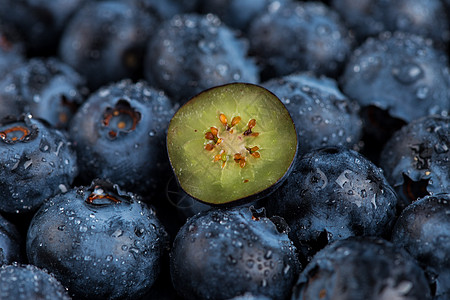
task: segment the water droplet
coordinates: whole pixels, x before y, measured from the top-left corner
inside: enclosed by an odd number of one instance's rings
[[[411,84],[422,78],[424,73],[421,67],[418,65],[414,63],[407,63],[400,66],[397,66],[392,69],[392,73],[395,79],[401,83],[404,84]]]

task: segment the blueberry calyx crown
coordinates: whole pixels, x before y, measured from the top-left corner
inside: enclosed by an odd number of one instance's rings
[[[0,124],[0,140],[7,144],[14,144],[20,142],[28,142],[35,138],[38,134],[38,127],[30,122],[31,116],[22,116],[18,118],[5,118]]]
[[[245,129],[242,133],[238,133],[236,126],[241,122],[241,117],[237,116],[233,117],[229,125],[226,115],[222,113],[219,116],[220,123],[223,125],[223,128],[217,128],[213,126],[205,133],[205,138],[207,142],[203,149],[208,151],[212,151],[216,150],[216,154],[214,156],[214,162],[222,162],[222,168],[225,168],[227,161],[232,158],[242,168],[244,168],[247,162],[247,158],[251,156],[255,158],[260,158],[259,147],[255,146],[250,147],[246,146],[246,137],[255,137],[259,136],[259,132],[253,132],[252,130],[256,125],[256,119],[250,119]]]
[[[80,193],[87,204],[95,206],[106,206],[124,203],[131,203],[134,197],[128,193],[122,192],[117,184],[113,184],[108,181],[104,180],[97,179],[92,182],[91,186],[87,190],[87,194],[84,189],[85,188],[81,188],[77,191]]]
[[[128,133],[136,129],[136,127],[139,122],[141,118],[141,114],[132,107],[130,105],[128,101],[122,99],[117,102],[114,108],[108,107],[105,110],[103,117],[102,125],[109,128],[108,135],[109,139],[114,139],[121,133]]]

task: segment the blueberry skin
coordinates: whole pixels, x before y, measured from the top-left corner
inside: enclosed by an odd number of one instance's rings
[[[383,18],[383,12],[381,4],[380,6],[381,1],[365,0],[351,1],[353,0],[330,0],[330,6],[339,14],[346,25],[355,35],[360,44],[361,43],[370,36],[375,36],[385,30],[385,25],[382,20]]]
[[[431,115],[415,120],[405,126],[400,130],[396,132],[386,144],[380,156],[380,165],[385,172],[386,177],[388,181],[397,191],[399,198],[399,208],[402,209],[418,198],[430,194],[432,195],[441,192],[450,192],[450,161],[449,157],[450,143],[450,116]]]
[[[191,218],[187,222],[180,230],[175,238],[170,257],[170,266],[173,285],[179,294],[186,299],[226,299],[241,295],[246,292],[275,299],[285,299],[289,294],[295,276],[300,268],[294,246],[282,228],[277,228],[274,222],[264,216],[262,210],[257,210],[253,208],[243,207],[230,209],[213,209],[198,214]]]
[[[330,299],[365,299],[369,300],[390,299],[406,299],[410,300],[431,299],[429,288],[424,272],[415,260],[404,250],[385,240],[371,237],[353,237],[345,240],[336,241],[317,253],[300,275],[294,288],[291,300]]]
[[[396,209],[397,199],[394,191],[385,178],[381,170],[363,156],[355,151],[343,148],[328,147],[314,150],[300,157],[295,164],[292,172],[284,184],[267,199],[267,210],[269,215],[278,215],[284,218],[291,229],[289,235],[298,249],[300,259],[310,260],[313,254],[331,242],[353,236],[382,236],[389,233],[393,225]]]
[[[299,154],[303,154],[315,148],[327,146],[340,146],[357,149],[362,133],[362,122],[359,116],[359,106],[357,102],[349,99],[340,91],[335,80],[323,76],[317,77],[311,73],[298,73],[271,80],[261,84],[272,92],[281,100],[288,110],[295,124],[298,136],[299,144],[298,148]]]
[[[437,45],[443,48],[450,38],[450,26],[444,4],[439,0],[406,0],[390,1],[378,0],[374,1],[368,0],[359,1],[343,0],[332,0],[331,5],[342,17],[348,26],[356,35],[361,43],[370,36],[375,36],[384,31],[398,31],[410,33],[433,39]]]
[[[436,289],[434,297],[438,297],[446,295],[450,295],[450,193],[440,193],[432,196],[426,196],[416,201],[407,207],[402,213],[398,219],[393,229],[392,236],[392,242],[396,245],[405,248],[412,256],[418,260],[424,270],[428,273],[428,277]]]
[[[14,263],[11,265],[4,265],[0,267],[0,299],[4,299],[27,300],[31,299],[46,300],[70,300],[71,298],[68,294],[64,286],[51,274],[46,271],[31,265],[21,265]]]
[[[222,84],[239,81],[253,83],[259,83],[258,69],[254,61],[247,57],[247,40],[243,38],[238,38],[236,33],[225,25],[214,15],[183,14],[175,16],[161,25],[157,33],[150,39],[146,54],[144,71],[146,79],[153,85],[166,91],[173,100],[182,104],[203,90]]]
[[[353,42],[337,13],[321,2],[308,2],[286,1],[278,7],[256,17],[251,23],[248,35],[251,47],[251,53],[256,56],[265,69],[261,78],[265,79],[287,75],[294,72],[303,71],[312,71],[318,74],[334,77],[339,74],[350,53]]]
[[[153,15],[146,13],[129,2],[119,1],[92,1],[83,6],[70,21],[64,31],[59,47],[59,55],[61,59],[86,77],[89,86],[93,91],[103,85],[126,78],[136,79],[141,78],[143,57],[148,38],[152,35],[157,25],[157,18]]]
[[[130,189],[138,193],[143,193],[153,189],[159,189],[164,186],[171,171],[165,145],[167,127],[174,112],[171,102],[162,91],[156,90],[143,81],[134,83],[129,80],[123,80],[100,89],[91,95],[77,112],[70,126],[70,135],[76,149],[79,161],[80,176],[85,184],[96,178],[108,179],[126,189]]]
[[[74,297],[85,299],[134,299],[142,295],[151,288],[159,273],[161,257],[167,246],[167,235],[154,211],[141,201],[135,194],[123,192],[115,185],[99,180],[93,182],[89,188],[83,187],[73,189],[64,194],[58,195],[48,200],[33,217],[28,233],[26,245],[29,262],[50,271],[66,286]]]
[[[33,58],[18,66],[12,70],[0,80],[0,89],[2,92],[1,98],[6,97],[17,97],[23,100],[18,102],[21,107],[21,113],[31,113],[35,117],[45,120],[54,127],[62,129],[66,128],[70,120],[87,95],[87,90],[85,86],[85,79],[72,68],[68,65],[55,58]]]
[[[0,9],[0,19],[16,27],[26,42],[27,54],[29,57],[34,56],[47,56],[54,55],[63,29],[66,25],[68,21],[72,16],[87,0],[55,0],[51,1],[43,0],[3,0]]]
[[[59,193],[67,191],[78,172],[76,153],[64,132],[50,127],[47,123],[26,115],[20,117],[7,119],[0,122],[0,211],[8,213],[23,213],[34,212],[42,203],[45,199]]]
[[[13,224],[0,215],[0,265],[10,264],[13,262],[18,262],[22,261],[21,254],[21,249],[22,238],[14,224]]]
[[[224,23],[233,28],[238,29],[243,32],[247,31],[252,20],[260,14],[264,13],[269,10],[277,9],[280,5],[280,0],[233,0],[229,1],[219,0],[202,0],[200,3],[200,11],[205,14],[210,13],[216,14]],[[286,1],[290,1],[288,0],[282,0],[281,2]]]
[[[387,111],[391,117],[409,122],[420,117],[432,114],[447,114],[450,109],[450,73],[447,65],[448,61],[444,53],[433,48],[431,41],[415,35],[399,32],[394,33],[386,32],[375,38],[370,38],[362,45],[353,52],[341,78],[341,87],[347,96],[358,101],[362,107],[374,106]],[[383,123],[383,119],[379,123]]]
[[[200,0],[167,0],[163,1],[157,0],[118,0],[121,1],[128,1],[132,3],[142,10],[150,14],[158,16],[160,20],[166,20],[171,18],[176,15],[196,11],[198,8]]]

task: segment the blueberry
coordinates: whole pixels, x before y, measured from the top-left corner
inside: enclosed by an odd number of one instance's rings
[[[45,123],[28,115],[22,115],[21,117],[5,119],[0,122],[0,211],[10,213],[25,213],[35,211],[46,198],[65,191],[70,187],[78,171],[77,165],[76,154],[68,140],[66,135],[59,131],[50,127]]]
[[[382,0],[370,1],[365,0],[356,2],[347,0],[333,0],[331,4],[334,9],[340,13],[345,21],[356,34],[361,41],[370,36],[374,36],[384,31],[398,31],[410,33],[433,39],[438,45],[443,46],[450,41],[450,29],[449,16],[441,0],[408,0],[386,1]]]
[[[18,30],[26,42],[27,52],[28,56],[42,56],[55,55],[57,46],[63,29],[66,25],[68,21],[72,16],[87,0],[55,0],[51,1],[43,0],[3,0],[0,9],[0,19],[5,22],[17,27]]]
[[[29,229],[27,239],[27,255],[30,262],[39,267],[45,268],[54,274],[69,290],[75,297],[91,299],[117,299],[125,298],[134,299],[148,291],[158,276],[162,254],[166,248],[167,236],[154,211],[144,203],[134,194],[121,191],[118,186],[105,181],[95,180],[90,187],[75,188],[49,199],[34,216]]]
[[[171,173],[165,145],[165,134],[170,120],[174,112],[170,100],[161,92],[150,87],[143,81],[134,83],[129,80],[123,80],[100,89],[91,95],[77,112],[70,126],[70,136],[73,141],[77,152],[82,182],[86,184],[95,178],[109,179],[123,188],[132,190],[139,193],[143,193],[151,189],[161,188]]]
[[[384,170],[388,181],[396,190],[399,196],[399,211],[418,198],[431,194],[435,194],[441,192],[450,192],[450,162],[449,158],[450,142],[450,116],[445,117],[436,115],[432,115],[415,120],[396,132],[386,144],[381,154],[380,165]]]
[[[21,250],[22,238],[19,233],[15,225],[10,222],[0,215],[0,266],[5,264],[9,264],[13,262],[18,262],[22,261],[21,254]]]
[[[397,299],[421,300],[430,299],[430,290],[424,272],[413,258],[404,250],[387,241],[371,237],[354,237],[335,242],[317,253],[300,275],[293,292],[292,300],[309,299]]]
[[[68,300],[72,299],[68,295],[67,291],[60,282],[56,280],[54,276],[46,271],[38,268],[32,265],[20,265],[15,263],[11,265],[3,265],[0,269],[0,299],[4,299],[27,300],[31,299],[48,300]]]
[[[362,132],[362,124],[359,114],[359,106],[357,102],[349,100],[339,89],[336,82],[333,79],[321,76],[317,77],[309,73],[299,73],[267,81],[262,85],[279,97],[290,113],[296,126],[299,142],[299,153],[305,153],[315,148],[326,146],[342,146],[357,149]]]
[[[288,1],[260,15],[252,21],[248,34],[251,46],[251,53],[255,55],[264,68],[262,78],[267,78],[283,76],[295,72],[306,70],[333,77],[338,75],[350,53],[352,41],[338,15],[324,4],[319,2],[306,2]]]
[[[175,16],[162,24],[158,31],[150,40],[146,54],[145,69],[145,76],[148,81],[155,86],[165,90],[174,101],[184,103],[190,98],[204,90],[211,87],[231,82],[240,81],[255,83],[259,81],[257,67],[253,60],[247,57],[247,44],[244,38],[239,39],[234,32],[213,15],[182,14]]]
[[[286,228],[279,228],[269,219],[264,216],[264,211],[246,207],[229,209],[214,209],[200,213],[189,219],[177,234],[172,248],[170,264],[173,284],[178,293],[187,299],[226,299],[241,295],[246,292],[275,299],[285,299],[289,294],[295,276],[300,267],[294,247],[285,232]]]
[[[156,17],[140,10],[130,2],[108,1],[93,1],[82,7],[71,20],[65,29],[59,47],[59,55],[63,61],[70,65],[87,78],[88,85],[92,89],[96,89],[105,84],[125,78],[137,79],[141,77],[143,56],[148,38],[152,35],[157,24]]]
[[[431,41],[418,36],[399,32],[393,34],[386,32],[375,38],[370,38],[353,53],[342,77],[341,82],[344,93],[350,97],[357,100],[363,107],[374,106],[388,111],[391,116],[407,122],[429,114],[446,113],[450,110],[450,78],[447,59],[443,53],[433,48]]]
[[[85,85],[85,80],[71,67],[54,58],[33,58],[10,71],[0,82],[1,98],[7,97],[11,98],[18,97],[18,106],[22,108],[21,112],[28,113],[32,113],[34,117],[40,118],[45,120],[55,127],[60,128],[66,128],[71,118],[77,109],[79,105],[83,102],[87,92]]]
[[[431,196],[426,196],[416,201],[407,207],[401,214],[396,223],[392,233],[392,240],[395,245],[405,248],[422,266],[428,274],[432,284],[435,288],[435,296],[438,297],[450,296],[450,193],[441,193]]]
[[[211,13],[215,14],[229,26],[243,31],[248,30],[249,26],[253,19],[257,17],[260,14],[264,13],[268,10],[274,10],[278,8],[280,4],[280,0],[233,0],[229,1],[219,0],[202,0],[200,3],[200,10],[203,13]],[[281,0],[284,1],[291,1],[289,0]]]
[[[396,210],[397,198],[393,189],[386,180],[381,170],[363,156],[355,151],[343,148],[328,147],[314,150],[300,157],[296,162],[292,172],[283,185],[267,199],[267,209],[269,214],[283,217],[291,229],[290,236],[294,242],[300,254],[299,258],[308,261],[314,253],[331,242],[353,236],[383,236],[389,233],[392,227]]]

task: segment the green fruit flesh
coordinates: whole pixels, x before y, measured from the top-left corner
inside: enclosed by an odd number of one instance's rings
[[[176,176],[182,188],[192,197],[209,204],[224,204],[254,195],[276,184],[289,169],[295,156],[297,145],[297,137],[294,124],[287,110],[278,98],[264,88],[252,84],[235,83],[213,88],[203,92],[196,96],[179,109],[171,121],[168,132],[167,143],[170,161]]]

